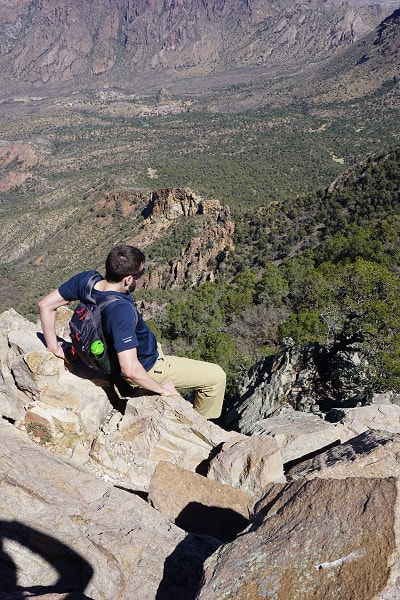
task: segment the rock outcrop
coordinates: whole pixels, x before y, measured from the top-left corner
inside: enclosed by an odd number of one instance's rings
[[[148,275],[144,279],[144,288],[171,288],[194,287],[208,280],[214,280],[227,253],[234,249],[233,236],[235,227],[228,206],[222,207],[217,200],[205,199],[195,194],[189,189],[168,188],[159,190],[152,194],[149,204],[143,213],[148,223],[144,228],[145,235],[149,236],[154,239],[155,231],[160,228],[165,236],[168,229],[184,225],[182,219],[191,217],[192,233],[182,244],[175,257],[169,260],[167,264],[151,268]],[[143,233],[138,238],[138,245],[142,241]]]
[[[143,215],[153,223],[165,220],[171,221],[182,216],[190,216],[204,214],[212,211],[207,209],[209,202],[205,201],[205,206],[201,197],[193,193],[190,189],[168,188],[155,191],[151,195],[150,201]],[[218,214],[220,207],[218,200],[215,205],[217,214]]]
[[[400,595],[399,455],[400,451],[400,411],[395,394],[377,395],[370,406],[332,409],[328,415],[299,412],[289,405],[280,415],[253,419],[247,434],[226,431],[197,414],[186,400],[139,393],[105,379],[76,363],[68,369],[44,349],[40,329],[11,310],[0,315],[0,496],[2,511],[0,522],[0,600],[19,600],[24,597],[58,600],[131,600],[191,600],[320,598],[326,600],[392,600]],[[65,338],[70,311],[62,308],[57,315],[57,335]],[[286,353],[276,356],[272,373],[290,374]],[[270,394],[272,404],[290,398],[290,387],[281,390],[277,399]]]
[[[247,434],[253,431],[259,421],[273,415],[281,414],[293,410],[316,413],[325,412],[336,406],[352,407],[372,401],[373,397],[367,372],[368,363],[358,349],[350,347],[333,351],[317,343],[312,343],[302,347],[296,347],[292,339],[286,338],[277,354],[268,357],[253,366],[240,382],[238,400],[227,410],[224,420],[226,425]]]
[[[0,327],[3,333],[1,362],[3,382],[3,397],[11,400],[6,406],[2,416],[20,422],[34,436],[51,441],[58,449],[68,440],[69,452],[73,451],[73,441],[89,446],[93,437],[110,410],[110,400],[116,397],[110,383],[104,376],[87,368],[81,363],[74,365],[70,370],[65,367],[64,363],[46,350],[41,333],[37,326],[27,321],[11,309],[0,315]],[[64,311],[64,317],[69,319],[71,311]],[[58,323],[58,328],[63,329],[63,323]]]

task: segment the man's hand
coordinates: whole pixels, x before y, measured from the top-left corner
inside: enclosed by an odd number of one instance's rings
[[[63,359],[65,361],[66,359],[64,351],[60,342],[57,342],[57,345],[53,348],[48,348],[49,351],[53,353],[56,357]]]
[[[177,396],[181,398],[183,398],[179,392],[176,389],[173,383],[171,382],[164,382],[159,385],[163,388],[163,391],[158,395],[165,396]]]
[[[173,383],[169,381],[159,383],[152,378],[145,370],[137,358],[137,351],[135,347],[118,353],[118,357],[122,374],[129,380],[139,387],[146,389],[162,396],[173,396],[182,397],[176,389]]]

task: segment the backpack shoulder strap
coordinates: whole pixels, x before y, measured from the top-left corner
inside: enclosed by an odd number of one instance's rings
[[[86,296],[85,301],[86,299],[90,302],[94,304],[96,303],[95,299],[93,297],[93,290],[96,283],[100,280],[98,276],[98,274],[94,273],[95,274],[92,274],[87,283],[86,292]]]
[[[130,306],[132,306],[134,312],[135,326],[136,328],[138,321],[139,317],[138,314],[138,310],[135,304],[128,301],[128,299],[120,298],[122,297],[114,295],[111,293],[101,298],[97,303],[97,305],[100,311],[101,312],[102,312],[104,308],[113,302],[119,300],[125,302],[129,302]]]
[[[93,296],[93,290],[96,283],[100,280],[97,274],[93,274],[89,279],[87,284],[86,293],[86,297],[92,304],[96,304],[99,308],[101,312],[106,306],[115,301],[120,300],[124,301],[124,298],[118,295],[117,297],[117,292],[109,292],[96,302]],[[136,328],[138,321],[138,310],[135,304],[133,304],[134,311],[135,325]]]

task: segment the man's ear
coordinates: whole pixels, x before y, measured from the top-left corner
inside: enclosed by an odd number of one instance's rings
[[[129,275],[125,277],[124,276],[123,283],[124,288],[129,288],[133,281],[133,276],[131,275]]]

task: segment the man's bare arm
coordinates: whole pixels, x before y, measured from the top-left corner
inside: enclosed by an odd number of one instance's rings
[[[136,348],[134,348],[117,353],[122,373],[129,379],[140,387],[148,390],[163,396],[180,396],[173,383],[169,382],[158,383],[148,374],[137,358],[137,352]]]
[[[68,301],[63,298],[62,297],[57,289],[56,289],[43,298],[38,304],[39,308],[42,327],[48,350],[52,352],[56,356],[65,360],[64,352],[59,341],[58,341],[55,329],[56,309],[62,306],[68,304]]]

